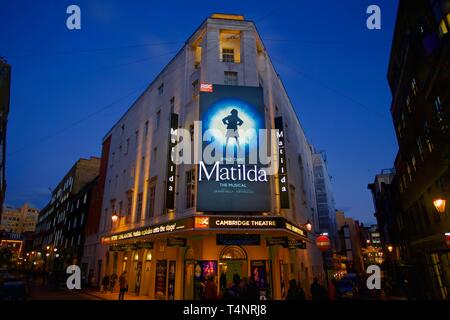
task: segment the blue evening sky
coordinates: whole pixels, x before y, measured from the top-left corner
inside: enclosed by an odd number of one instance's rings
[[[255,22],[292,101],[308,138],[318,149],[326,151],[337,208],[364,222],[374,222],[372,201],[367,185],[381,169],[391,167],[397,150],[395,136],[389,112],[391,97],[386,78],[392,36],[398,1],[382,0],[264,1],[260,0],[144,1],[107,0],[35,1],[2,1],[0,12],[0,55],[6,57],[12,67],[12,87],[7,139],[7,204],[19,206],[26,201],[41,209],[49,199],[51,191],[77,159],[100,154],[102,138],[106,133],[206,17],[215,12],[238,13]],[[71,4],[80,5],[82,13],[82,30],[70,32],[66,27],[66,7]],[[366,8],[372,4],[380,5],[382,12],[382,30],[366,29]]]

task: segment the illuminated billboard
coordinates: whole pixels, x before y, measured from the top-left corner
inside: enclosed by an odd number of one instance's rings
[[[269,183],[269,176],[267,172],[267,168],[260,160],[258,152],[262,144],[259,138],[259,131],[265,129],[265,122],[263,96],[262,87],[253,87],[218,85],[213,85],[211,90],[200,92],[200,118],[202,125],[202,137],[201,148],[203,157],[198,166],[198,177],[197,210],[204,212],[264,212],[270,210]],[[205,161],[205,155],[210,155],[209,159]]]

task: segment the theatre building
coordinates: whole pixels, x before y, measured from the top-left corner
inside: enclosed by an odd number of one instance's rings
[[[97,243],[86,249],[92,257],[90,262],[100,280],[106,274],[119,276],[126,270],[130,294],[148,296],[153,299],[201,299],[204,280],[213,275],[219,289],[231,284],[236,273],[241,279],[253,276],[258,284],[261,299],[285,299],[290,278],[300,281],[307,292],[314,277],[324,278],[320,251],[315,244],[314,227],[317,223],[312,156],[312,150],[282,83],[275,70],[253,22],[246,20],[242,16],[214,14],[206,19],[187,41],[184,46],[105,136],[102,162],[107,166],[104,172],[104,191]],[[261,151],[274,153],[278,165],[273,171],[261,155]],[[260,133],[266,129],[277,130],[270,142],[262,140]],[[214,161],[206,161],[204,157],[213,144],[216,148]],[[310,232],[305,226],[312,222],[313,228]],[[181,143],[189,148],[177,149]],[[260,152],[255,160],[251,155]]]

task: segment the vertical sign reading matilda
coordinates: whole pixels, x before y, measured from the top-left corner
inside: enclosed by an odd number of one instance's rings
[[[278,171],[278,190],[280,197],[280,208],[284,209],[289,207],[289,193],[287,173],[286,158],[285,149],[284,130],[282,117],[275,117],[275,128],[277,131],[278,155],[279,166]]]
[[[170,123],[169,142],[167,168],[166,196],[166,209],[174,210],[175,188],[176,166],[173,159],[172,155],[172,151],[175,146],[177,142],[178,119],[178,115],[174,113],[171,113]]]
[[[203,157],[198,166],[198,177],[197,210],[205,212],[217,212],[226,213],[265,212],[270,209],[269,178],[267,167],[260,158],[259,153],[260,148],[263,144],[259,139],[260,130],[265,129],[265,122],[263,92],[261,87],[254,87],[223,85],[213,85],[211,90],[200,92],[200,118],[202,122],[202,133],[203,139],[201,147]],[[213,154],[213,161],[204,159],[208,154]]]

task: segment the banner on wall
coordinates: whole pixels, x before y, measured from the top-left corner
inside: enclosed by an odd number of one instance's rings
[[[175,285],[176,265],[176,261],[170,261],[169,263],[169,267],[168,286],[168,300],[174,300],[175,289]]]
[[[252,260],[251,263],[251,274],[254,278],[259,290],[260,300],[268,300],[269,298],[268,281],[267,276],[266,261],[264,260]]]
[[[178,128],[178,114],[171,113],[170,123],[169,142],[168,154],[167,165],[167,171],[166,194],[166,209],[173,210],[175,206],[175,196],[176,170],[176,166],[172,157],[172,151],[175,146],[177,142]]]
[[[157,260],[156,264],[155,285],[155,298],[164,300],[166,297],[166,293],[167,271],[167,260]]]
[[[219,150],[214,152],[214,161],[206,162],[200,161],[198,167],[198,177],[197,210],[205,212],[266,212],[270,210],[269,179],[266,168],[260,161],[259,156],[251,161],[250,154],[259,154],[260,145],[258,133],[260,129],[265,129],[265,117],[263,97],[263,91],[261,87],[254,87],[219,85],[213,85],[211,90],[200,92],[200,118],[202,122],[202,134],[201,149],[204,156],[212,149]]]
[[[278,131],[277,135],[278,151],[278,165],[279,163],[278,172],[278,190],[280,197],[280,208],[285,209],[289,208],[289,186],[287,172],[287,163],[285,151],[285,145],[283,121],[282,117],[275,117],[275,127]]]
[[[209,261],[211,260],[205,261],[201,260],[195,262],[194,274],[194,286],[195,284],[194,293],[194,299],[199,300],[203,298],[205,283],[209,276],[214,276],[214,279],[217,279],[218,268],[217,261]]]

